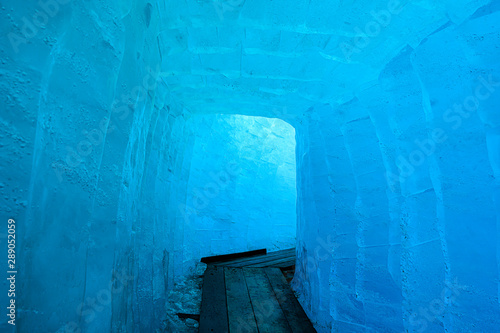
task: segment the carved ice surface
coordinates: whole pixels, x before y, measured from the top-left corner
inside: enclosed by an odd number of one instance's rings
[[[295,134],[293,127],[279,119],[233,115],[204,115],[192,117],[186,125],[193,129],[194,137],[191,165],[187,187],[186,205],[181,205],[184,216],[184,262],[190,262],[187,267],[194,267],[194,262],[205,256],[240,252],[266,248],[270,251],[291,248],[295,246],[296,217]]]
[[[151,332],[165,328],[166,313],[173,313],[169,304],[186,304],[177,292],[193,272],[198,257],[261,248],[277,249],[295,245],[298,252],[293,286],[318,332],[497,332],[500,322],[500,0],[358,0],[354,1],[228,0],[119,0],[97,1],[41,0],[0,2],[0,241],[5,252],[0,257],[0,267],[7,268],[7,219],[16,219],[16,311],[16,332]],[[6,280],[0,284],[0,305],[6,311],[8,286]],[[0,315],[0,331],[15,331],[4,314]],[[201,195],[214,179],[216,187]],[[231,179],[227,186],[223,179],[224,170]]]

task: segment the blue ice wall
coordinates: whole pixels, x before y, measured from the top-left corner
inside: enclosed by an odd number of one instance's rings
[[[314,105],[305,125],[297,128],[298,138],[298,170],[309,170],[298,174],[298,234],[299,258],[295,284],[306,310],[317,322],[318,331],[352,332],[379,331],[402,332],[495,331],[500,319],[498,273],[499,218],[498,191],[498,117],[500,69],[496,60],[500,43],[497,4],[480,9],[471,19],[457,25],[450,23],[429,36],[414,48],[407,46],[385,66],[376,80],[363,84],[353,99],[345,103]]]
[[[17,331],[22,332],[149,330],[160,325],[163,317],[165,291],[173,282],[174,232],[168,232],[164,216],[175,213],[164,203],[183,195],[171,182],[174,168],[177,179],[183,179],[181,158],[164,158],[184,149],[185,141],[175,139],[182,136],[182,107],[170,101],[161,82],[157,82],[160,54],[151,47],[157,44],[158,12],[144,1],[93,3],[60,0],[53,2],[3,2],[1,8],[2,106],[2,151],[1,176],[4,186],[1,206],[2,218],[13,217],[18,224],[17,233],[18,295]],[[2,315],[2,330],[13,329]],[[153,240],[154,233],[165,235]],[[2,305],[7,300],[2,292]]]
[[[184,238],[190,229],[179,206],[188,202],[203,176],[198,166],[203,142],[193,119],[220,113],[283,119],[295,128],[297,141],[297,267],[294,285],[302,304],[320,332],[495,332],[500,323],[499,283],[500,265],[500,133],[499,2],[486,0],[274,1],[79,1],[57,0],[16,2],[8,0],[0,4],[0,192],[1,222],[14,217],[17,222],[18,302],[17,332],[147,332],[162,328],[167,293],[185,272],[185,260],[193,260],[193,244]],[[215,136],[222,139],[232,126],[224,121]],[[4,314],[0,318],[1,331],[13,330]],[[218,249],[230,250],[230,245],[212,238]],[[0,303],[8,304],[6,293],[0,290]],[[0,265],[5,268],[7,256],[1,255]]]
[[[187,123],[194,133],[194,140],[187,192],[186,204],[181,207],[185,215],[184,238],[185,249],[183,258],[191,270],[201,257],[253,250],[265,248],[271,251],[294,247],[296,227],[295,130],[290,125],[279,119],[233,115],[201,115],[192,117]]]

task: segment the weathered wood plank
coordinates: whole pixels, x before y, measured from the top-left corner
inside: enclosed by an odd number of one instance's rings
[[[199,333],[214,332],[228,333],[229,329],[227,312],[226,293],[224,277],[224,268],[211,265],[209,265],[206,270],[204,276],[202,292],[202,298]]]
[[[260,249],[258,250],[248,251],[221,255],[206,257],[201,258],[201,262],[208,264],[231,261],[232,260],[237,260],[251,257],[264,255],[268,253],[266,249]]]
[[[274,255],[269,254],[265,256],[260,257],[256,257],[252,259],[247,259],[247,260],[234,263],[228,263],[224,264],[225,266],[232,267],[243,267],[248,266],[254,264],[260,264],[270,262],[276,260],[283,259],[287,258],[290,259],[295,256],[295,252],[293,252],[289,251]]]
[[[288,249],[286,250],[282,250],[273,252],[269,252],[264,255],[258,255],[250,257],[237,259],[233,260],[225,261],[214,262],[213,265],[224,266],[231,266],[236,265],[239,267],[243,267],[247,263],[254,263],[259,262],[263,260],[273,260],[278,258],[282,258],[288,256],[295,256],[295,249]]]
[[[256,268],[271,267],[288,267],[295,264],[295,256],[291,256],[293,257],[288,257],[269,261],[261,262],[255,264],[251,264],[244,267],[252,267]]]
[[[287,333],[292,332],[290,328],[283,312],[277,299],[267,276],[263,269],[249,268],[243,268],[244,275],[247,283],[247,287],[257,323],[258,329],[260,333]]]
[[[227,308],[229,324],[229,329],[231,333],[258,333],[257,325],[249,295],[245,278],[242,268],[233,268],[225,267],[225,278],[227,301]]]
[[[268,277],[277,299],[290,327],[294,333],[314,333],[316,332],[300,304],[296,298],[290,286],[287,282],[280,269],[278,268],[268,267],[263,269]]]
[[[295,266],[296,259],[294,256],[294,258],[288,261],[285,261],[278,264],[274,264],[271,266],[269,267],[278,267],[283,269],[290,268]]]

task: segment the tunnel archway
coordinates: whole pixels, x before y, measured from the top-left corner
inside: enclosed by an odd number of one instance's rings
[[[178,206],[184,217],[184,238],[185,250],[183,263],[189,263],[191,270],[202,257],[264,249],[272,251],[296,247],[296,177],[295,132],[293,127],[280,119],[226,114],[203,114],[193,116],[185,123],[193,135],[189,175],[186,192],[186,202]]]

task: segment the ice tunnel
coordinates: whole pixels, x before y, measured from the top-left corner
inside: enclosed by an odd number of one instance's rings
[[[193,140],[191,166],[187,188],[187,197],[186,204],[179,207],[179,212],[184,216],[184,242],[190,245],[184,248],[184,274],[195,267],[200,258],[213,255],[242,252],[266,248],[271,251],[295,247],[296,219],[295,132],[293,127],[281,120],[258,117],[234,115],[202,115],[191,118],[186,124],[194,131]]]
[[[200,257],[260,249],[296,248],[295,274],[291,283],[300,304],[318,332],[498,332],[500,316],[500,0],[353,0],[349,1],[145,0],[72,1],[68,0],[3,0],[0,4],[0,191],[2,266],[0,331],[5,332],[182,332],[166,325],[166,314],[173,310],[171,296],[188,297],[177,289],[195,281]]]

